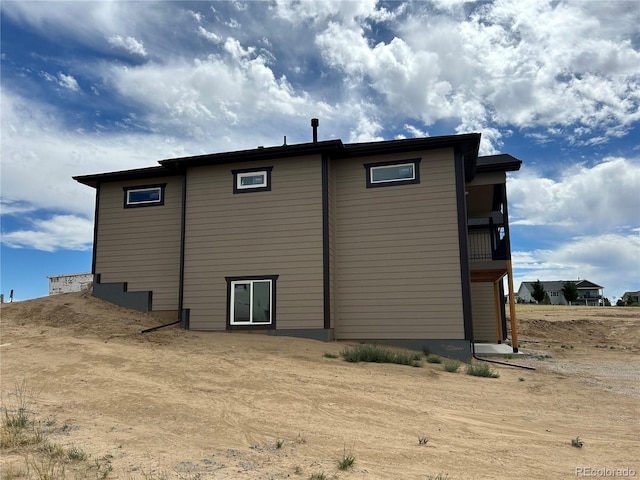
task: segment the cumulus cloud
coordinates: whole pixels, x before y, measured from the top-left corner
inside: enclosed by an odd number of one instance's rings
[[[508,183],[510,207],[510,220],[513,225],[524,225],[531,226],[542,225],[564,227],[570,227],[573,232],[599,232],[608,231],[619,226],[638,226],[640,222],[640,162],[618,157],[608,157],[595,166],[576,165],[563,171],[558,179],[545,178],[534,170],[525,168],[520,173],[513,176]]]
[[[2,243],[9,247],[16,248],[26,248],[52,252],[62,249],[71,250],[90,250],[93,239],[93,223],[91,219],[70,215],[55,215],[47,219],[35,219],[30,221],[31,225],[30,229],[3,232]]]
[[[47,72],[41,72],[40,74],[45,80],[49,82],[53,82],[62,87],[69,90],[76,92],[80,91],[79,85],[76,79],[71,75],[67,75],[61,72],[60,72],[55,76]]]
[[[125,50],[131,54],[146,57],[147,53],[142,42],[139,41],[133,37],[129,36],[125,38],[119,35],[115,35],[107,39],[108,43],[114,48],[119,48]]]
[[[217,44],[221,42],[222,40],[219,36],[212,32],[210,32],[205,29],[201,26],[199,26],[198,29],[198,34],[209,41]]]
[[[584,235],[571,238],[565,242],[559,242],[556,247],[549,249],[538,249],[530,251],[513,251],[512,257],[516,282],[515,289],[521,281],[549,280],[568,280],[587,279],[606,288],[605,294],[609,299],[621,297],[624,291],[636,290],[640,274],[637,252],[640,251],[640,236],[634,233],[624,234]]]
[[[58,75],[58,84],[63,87],[72,91],[79,91],[80,89],[78,83],[74,77],[70,75],[66,75],[60,72]]]
[[[148,166],[153,164],[155,160],[185,154],[184,147],[169,135],[115,134],[95,135],[87,132],[67,130],[60,120],[58,112],[30,99],[24,98],[4,88],[0,93],[2,142],[0,146],[0,154],[2,158],[1,198],[2,214],[12,214],[43,209],[63,211],[82,215],[88,218],[92,216],[95,191],[72,180],[71,176]]]

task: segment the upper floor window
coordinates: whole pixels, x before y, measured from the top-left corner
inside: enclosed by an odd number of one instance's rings
[[[396,185],[416,184],[420,183],[419,170],[420,159],[409,159],[396,161],[372,163],[364,165],[367,173],[366,184],[367,188]]]
[[[138,186],[123,187],[124,193],[124,207],[126,208],[162,205],[164,204],[164,191],[167,183],[163,184]]]
[[[273,167],[263,167],[265,168],[251,169],[247,169],[231,170],[234,178],[233,193],[240,193],[262,191],[271,191],[271,172]]]

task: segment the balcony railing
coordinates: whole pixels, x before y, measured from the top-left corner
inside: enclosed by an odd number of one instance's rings
[[[506,230],[503,225],[497,225],[493,223],[493,219],[488,218],[486,223],[482,224],[477,222],[469,226],[468,239],[469,257],[470,261],[481,261],[504,260],[508,260],[508,245],[509,239]]]

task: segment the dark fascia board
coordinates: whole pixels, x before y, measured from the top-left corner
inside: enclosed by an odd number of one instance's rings
[[[179,174],[189,167],[262,160],[269,160],[281,158],[326,154],[333,158],[354,158],[372,155],[379,155],[445,148],[452,148],[464,156],[465,176],[468,181],[474,177],[481,133],[465,134],[361,143],[343,144],[341,140],[332,140],[291,145],[268,147],[237,151],[167,159],[158,161],[161,166],[73,177],[76,181],[95,188],[100,182],[110,182],[123,180],[142,179]]]
[[[521,168],[522,161],[508,154],[498,154],[496,155],[482,156],[478,157],[477,162],[476,173],[500,172],[517,171]]]
[[[95,188],[101,183],[106,182],[112,182],[128,180],[145,179],[168,176],[177,175],[177,172],[162,166],[156,166],[144,168],[120,171],[71,177],[76,181],[85,185]]]
[[[423,150],[430,150],[440,148],[453,148],[463,156],[464,160],[465,179],[468,181],[472,180],[475,174],[481,135],[480,133],[465,134],[394,140],[378,142],[356,143],[345,145],[345,157],[352,157],[409,152]]]
[[[269,160],[281,158],[337,152],[341,151],[344,147],[342,140],[332,140],[328,141],[315,142],[300,144],[276,146],[277,147],[259,147],[255,149],[201,155],[161,160],[157,163],[165,167],[172,167],[176,169],[182,169],[188,167],[192,167],[239,162],[262,160]]]

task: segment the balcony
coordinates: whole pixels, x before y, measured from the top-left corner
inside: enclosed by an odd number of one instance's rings
[[[479,219],[470,219],[468,227],[468,240],[469,260],[472,262],[483,262],[509,259],[509,240],[507,230],[502,223],[496,223],[493,217]]]

